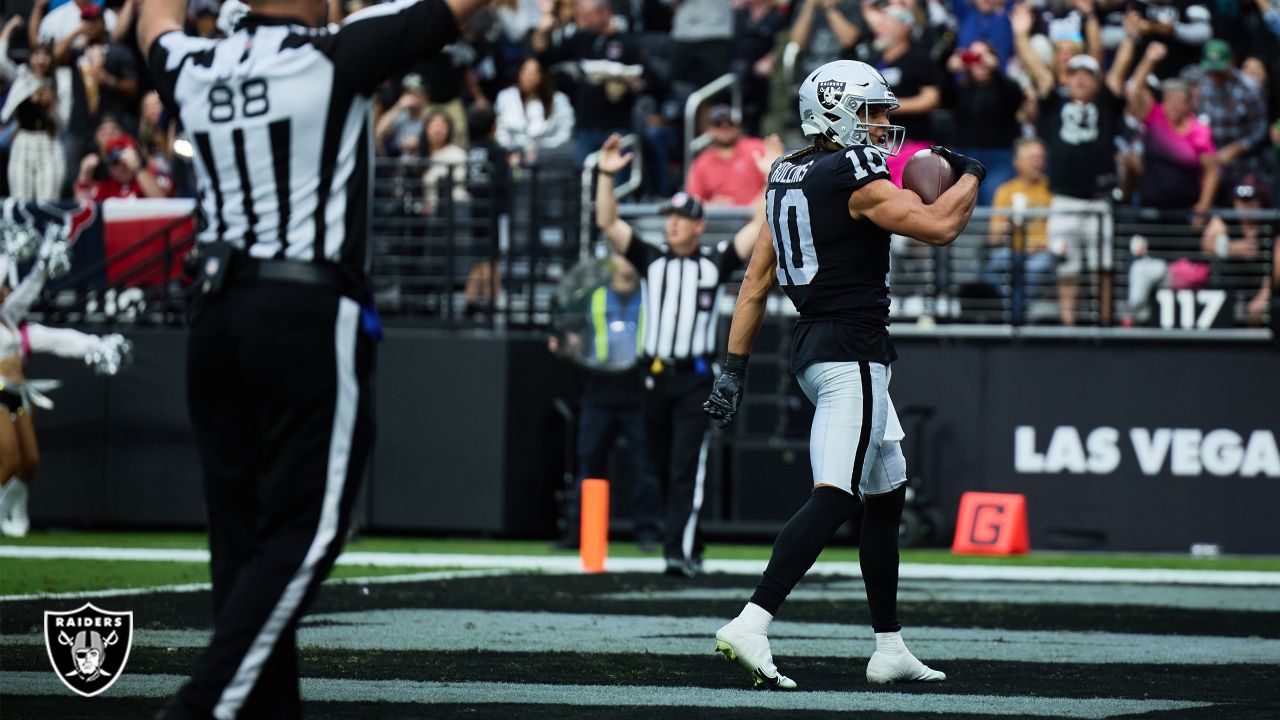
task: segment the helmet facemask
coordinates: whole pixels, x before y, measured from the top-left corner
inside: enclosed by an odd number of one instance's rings
[[[855,111],[854,116],[857,124],[851,137],[852,144],[868,145],[880,148],[889,156],[895,156],[900,152],[905,140],[905,130],[904,126],[887,123],[870,123],[872,105],[884,106],[886,120],[889,112],[898,108],[898,104],[893,102],[869,100],[861,103],[861,107]],[[872,141],[870,128],[880,128],[884,130],[879,142]]]

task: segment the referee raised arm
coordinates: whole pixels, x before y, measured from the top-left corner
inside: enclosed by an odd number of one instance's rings
[[[621,154],[619,135],[612,135],[599,152],[596,214],[597,224],[614,249],[635,265],[645,285],[645,335],[637,354],[646,373],[643,407],[646,433],[653,467],[663,486],[667,505],[664,546],[667,574],[693,577],[701,570],[703,545],[700,529],[707,450],[707,420],[700,407],[713,383],[712,364],[717,344],[718,299],[721,287],[749,256],[765,219],[762,199],[752,220],[736,234],[734,241],[712,251],[702,247],[700,240],[707,224],[701,201],[684,193],[677,193],[660,211],[667,215],[664,242],[657,246],[641,240],[630,225],[618,217],[613,175],[630,163],[631,155]]]
[[[339,552],[374,433],[369,391],[378,321],[366,301],[368,203],[373,159],[372,94],[381,81],[456,39],[459,25],[487,0],[398,0],[351,15],[342,25],[326,25],[326,0],[256,0],[230,36],[221,41],[182,35],[186,0],[147,0],[137,32],[161,97],[179,116],[194,145],[198,190],[208,226],[198,237],[199,277],[188,348],[187,389],[193,429],[203,464],[208,513],[215,630],[210,645],[195,662],[192,677],[161,711],[161,718],[299,718],[296,624]]]

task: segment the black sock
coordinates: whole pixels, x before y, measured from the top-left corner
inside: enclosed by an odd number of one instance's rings
[[[896,632],[902,629],[896,615],[897,590],[899,567],[899,554],[898,550],[899,526],[904,507],[906,484],[891,492],[866,497],[859,546],[860,565],[864,581],[874,632]]]
[[[776,539],[768,565],[750,601],[774,615],[790,592],[813,564],[822,550],[841,525],[849,519],[857,508],[857,499],[852,495],[836,487],[824,486],[815,489],[806,503],[788,522]]]

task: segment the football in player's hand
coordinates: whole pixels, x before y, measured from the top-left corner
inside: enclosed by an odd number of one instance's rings
[[[908,161],[903,170],[902,179],[903,187],[914,192],[927,204],[931,204],[957,181],[956,174],[950,163],[943,157],[926,148],[916,152]]]

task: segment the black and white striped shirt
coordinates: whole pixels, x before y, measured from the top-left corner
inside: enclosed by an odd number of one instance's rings
[[[151,45],[149,62],[160,96],[176,111],[194,147],[200,202],[209,226],[197,237],[199,242],[226,240],[256,258],[335,263],[353,278],[363,278],[369,267],[366,233],[369,218],[373,148],[372,97],[378,84],[422,57],[431,55],[458,36],[457,20],[442,0],[401,0],[374,6],[348,17],[341,25],[313,28],[292,20],[256,15],[245,17],[231,36],[221,41],[168,32]]]
[[[657,247],[643,241],[633,234],[626,251],[626,257],[637,269],[644,283],[645,326],[641,356],[669,361],[683,361],[710,357],[716,354],[718,305],[722,286],[743,263],[732,243],[725,242],[713,252],[703,248],[691,256],[678,256],[666,246]]]

